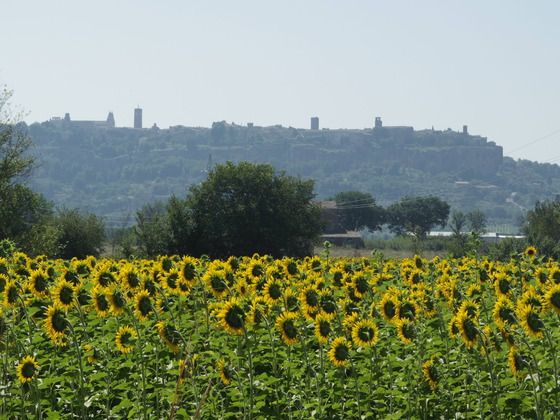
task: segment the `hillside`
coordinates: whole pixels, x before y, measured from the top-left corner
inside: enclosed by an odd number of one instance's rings
[[[553,197],[560,189],[560,166],[505,158],[501,147],[483,137],[470,135],[465,126],[462,132],[427,130],[415,130],[411,127],[383,127],[379,118],[374,128],[361,130],[314,130],[277,126],[267,127],[241,126],[219,122],[208,128],[175,126],[168,129],[144,129],[120,128],[53,121],[28,126],[28,132],[35,140],[34,154],[43,162],[29,185],[57,204],[68,208],[79,207],[106,217],[111,226],[146,203],[166,199],[173,194],[184,196],[191,184],[200,183],[211,165],[229,160],[269,163],[290,174],[315,179],[317,199],[325,199],[341,191],[354,190],[371,193],[384,207],[406,195],[437,195],[450,203],[452,207],[467,211],[478,209],[485,211],[491,224],[516,224],[524,209],[532,208],[535,201]]]

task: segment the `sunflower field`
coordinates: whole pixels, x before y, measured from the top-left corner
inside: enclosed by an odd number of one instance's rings
[[[375,252],[371,258],[338,258],[274,259],[267,256],[231,257],[227,261],[185,256],[163,256],[153,260],[126,260],[96,259],[52,260],[45,257],[31,258],[19,252],[0,258],[0,419],[42,418],[47,419],[87,418],[176,419],[343,419],[558,418],[560,411],[560,359],[560,263],[539,259],[534,248],[530,248],[506,264],[482,258],[444,259],[388,259]]]

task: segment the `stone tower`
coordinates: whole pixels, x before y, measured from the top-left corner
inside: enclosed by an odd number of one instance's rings
[[[113,128],[115,127],[115,121],[114,117],[113,112],[109,112],[107,119],[107,126]]]
[[[319,118],[317,117],[311,117],[311,130],[318,130],[319,128]]]
[[[134,128],[142,128],[142,109],[138,107],[134,109]]]

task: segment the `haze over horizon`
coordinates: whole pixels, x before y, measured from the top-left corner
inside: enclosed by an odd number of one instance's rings
[[[560,163],[560,77],[560,29],[556,23],[560,10],[560,2],[546,0],[532,3],[516,0],[455,2],[399,0],[393,2],[316,0],[271,2],[253,0],[200,2],[171,0],[164,2],[120,0],[76,1],[4,0],[0,6],[3,17],[3,59],[0,63],[0,83],[15,91],[13,101],[27,111],[27,123],[41,122],[70,113],[72,120],[104,120],[112,110],[117,126],[133,126],[133,109],[139,105],[143,110],[145,128],[155,123],[161,128],[177,125],[210,127],[214,121],[310,128],[310,117],[319,116],[321,128],[372,128],[376,115],[382,118],[384,124],[459,131],[467,124],[470,134],[481,135],[503,147],[505,156],[554,163]]]

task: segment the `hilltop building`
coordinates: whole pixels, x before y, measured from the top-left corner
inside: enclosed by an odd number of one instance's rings
[[[109,112],[106,121],[80,120],[71,120],[69,113],[65,113],[64,118],[56,117],[52,117],[50,120],[51,123],[58,127],[68,126],[84,128],[115,128],[115,121],[114,117],[113,112]]]
[[[319,118],[317,117],[311,117],[311,130],[319,130]]]
[[[141,129],[142,127],[142,109],[138,107],[134,109],[134,128]]]

